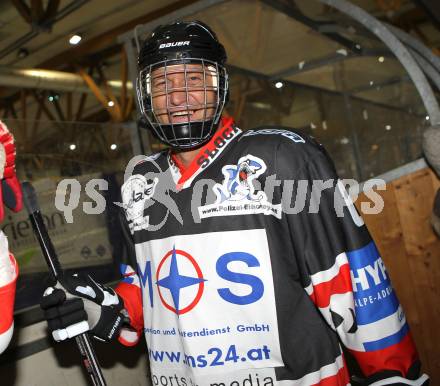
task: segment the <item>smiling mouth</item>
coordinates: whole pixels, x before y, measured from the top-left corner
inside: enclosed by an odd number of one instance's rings
[[[195,112],[195,110],[186,110],[182,111],[172,112],[171,111],[170,116],[174,118],[174,117],[187,116],[192,116]]]
[[[160,114],[161,120],[166,121],[170,124],[189,123],[198,121],[210,118],[213,114],[207,111],[206,117],[203,116],[204,107],[200,109],[190,109],[192,110],[184,109],[186,110],[164,112]],[[203,114],[199,114],[200,111]]]
[[[171,112],[168,116],[169,121],[170,119],[170,123],[186,123],[191,122],[192,117],[194,116],[195,110],[183,110],[185,111],[181,111]]]

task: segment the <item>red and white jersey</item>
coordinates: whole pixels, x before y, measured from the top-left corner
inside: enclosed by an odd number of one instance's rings
[[[0,258],[0,353],[2,353],[7,347],[11,339],[13,332],[13,315],[15,296],[16,281],[18,276],[18,265],[13,255],[8,252],[8,247],[6,238],[2,231],[0,234],[0,254],[2,255]]]
[[[7,239],[4,233],[0,230],[0,354],[4,351],[8,345],[13,333],[13,313],[15,297],[15,290],[18,273],[18,266],[12,254],[9,253]],[[5,213],[3,204],[16,213],[21,210],[23,204],[21,186],[17,178],[15,171],[15,160],[16,154],[14,140],[13,136],[4,123],[0,119],[0,221],[2,221]]]
[[[143,333],[146,338],[154,385],[216,385],[341,386],[350,383],[341,343],[352,353],[367,376],[382,372],[405,376],[418,358],[402,308],[399,303],[380,255],[362,219],[357,213],[322,146],[307,136],[284,128],[266,128],[242,132],[227,119],[209,143],[203,146],[187,170],[167,151],[148,158],[136,166],[133,175],[123,184],[122,193],[128,224],[133,236],[137,260],[136,273],[128,266],[123,267],[124,279],[116,291],[122,297],[136,333],[120,337],[125,344],[135,344],[137,335]]]

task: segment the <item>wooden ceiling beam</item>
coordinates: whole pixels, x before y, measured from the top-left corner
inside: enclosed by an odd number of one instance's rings
[[[21,127],[22,131],[22,138],[24,143],[26,143],[27,123],[27,105],[26,101],[27,97],[27,90],[23,89],[22,89],[20,93],[21,95],[21,115],[22,123]]]
[[[66,58],[80,58],[92,53],[102,50],[110,45],[114,45],[117,37],[128,30],[133,29],[136,25],[146,23],[182,8],[196,2],[196,0],[180,0],[171,4],[151,12],[147,14],[120,25],[96,37],[86,40],[79,45],[71,48],[43,62],[36,66],[38,68],[56,68],[68,64]]]
[[[399,15],[393,20],[393,24],[402,29],[406,31],[410,31],[413,27],[415,25],[422,23],[426,21],[426,17],[424,12],[421,8],[417,7],[416,8],[412,8],[404,12]]]
[[[73,113],[72,114],[73,108],[73,103],[72,96],[72,92],[68,92],[66,96],[67,96],[66,103],[66,112],[67,110],[66,116],[68,122],[72,121]]]
[[[12,100],[9,105],[9,109],[13,118],[17,120],[18,120],[18,116],[13,103]]]
[[[39,127],[41,115],[43,111],[41,105],[39,105],[34,118],[30,136],[29,141],[30,146],[29,147],[33,145],[34,144],[37,137],[37,135]],[[28,143],[25,143],[25,147],[27,150],[27,147]]]
[[[4,113],[3,111],[2,117],[3,119],[7,119],[9,117],[9,113],[10,111],[9,106],[5,106],[4,109]]]
[[[438,0],[413,0],[419,7],[423,9],[426,15],[439,30],[440,28],[440,8]]]
[[[107,110],[101,110],[94,112],[85,117],[84,116],[84,121],[89,122],[103,122],[108,121],[109,117]]]
[[[88,94],[86,93],[82,93],[78,107],[75,117],[75,121],[80,121],[82,117],[82,116],[85,106]],[[91,66],[88,71],[88,75],[91,76],[93,75],[94,68],[95,67]]]
[[[127,104],[126,102],[125,110],[123,110],[123,120],[126,121],[130,116],[134,106],[134,100],[133,93],[130,93],[128,99]]]
[[[63,112],[59,102],[57,98],[54,98],[52,102],[54,106],[57,113],[58,117],[60,121],[66,121],[66,118],[64,112]]]
[[[22,0],[11,0],[12,3],[19,13],[28,24],[32,23],[31,11],[28,5]]]
[[[9,118],[10,110],[9,105],[4,105],[3,108],[4,110],[2,116],[1,114],[1,119],[3,120]]]
[[[94,38],[85,41],[80,45],[70,48],[35,66],[38,68],[74,68],[75,64],[81,64],[82,67],[95,65],[104,59],[113,56],[121,51],[122,45],[116,42],[118,36],[140,24],[144,24],[192,4],[198,0],[179,0],[171,4],[163,7],[144,15],[122,24]],[[121,99],[120,108],[122,118],[129,116],[133,108],[133,96],[125,90],[125,98]],[[45,10],[41,24],[53,17],[56,13],[60,4],[60,0],[49,0],[48,4]],[[34,92],[30,93],[41,106],[43,112],[50,120],[56,120],[54,116],[45,104],[45,100],[39,96]],[[13,4],[21,8],[23,17],[28,17],[27,21],[31,23],[31,9],[21,0],[12,0]],[[75,117],[77,119],[81,119],[87,96],[82,95],[80,101]],[[107,105],[106,110],[112,118],[118,120],[114,113],[110,111]],[[105,98],[107,104],[107,98],[99,91],[101,95],[98,99],[102,104]],[[20,98],[20,93],[15,93],[12,97],[15,101]],[[35,7],[41,0],[31,0]],[[75,63],[69,62],[65,58],[75,58]],[[96,85],[91,87],[95,91],[100,88]],[[88,80],[90,84],[93,80],[89,75]],[[8,108],[8,114],[14,112]],[[38,12],[36,7],[34,13]],[[0,95],[2,94],[6,96],[3,91]],[[117,103],[117,99],[113,100]]]
[[[60,4],[60,0],[49,0],[49,2],[46,8],[45,12],[43,16],[43,22],[46,22],[54,18],[57,13]]]
[[[79,121],[81,120],[88,94],[87,93],[83,93],[81,96],[77,111],[76,115],[75,116],[75,121]]]
[[[107,111],[110,115],[111,116],[113,121],[117,122],[119,118],[115,112],[116,111],[108,106],[108,101],[107,97],[103,94],[101,90],[97,85],[91,76],[86,73],[83,69],[79,69],[79,73],[91,90],[96,98]]]
[[[97,69],[100,79],[102,85],[103,83],[107,99],[110,103],[111,100],[113,102],[113,106],[108,106],[108,108],[112,110],[114,114],[114,115],[117,119],[117,121],[122,121],[122,115],[120,105],[118,100],[115,96],[112,90],[107,81],[107,79],[103,71],[101,66],[98,66]]]
[[[83,67],[95,65],[104,59],[115,55],[121,51],[122,45],[116,42],[117,37],[133,28],[137,25],[146,23],[182,8],[196,2],[198,0],[179,0],[171,4],[163,7],[144,15],[122,24],[98,36],[85,41],[80,45],[70,48],[55,56],[35,66],[37,68],[68,68],[73,69],[75,64],[79,64]],[[49,0],[43,18],[43,22],[48,20],[55,15],[60,4],[60,0]],[[28,8],[28,21],[31,22],[31,12],[28,6],[21,0],[12,0],[16,7],[21,7],[23,13],[22,17],[26,17]],[[121,115],[124,116],[131,113],[133,102],[133,98],[129,96],[123,109],[121,107]],[[81,96],[80,104],[75,118],[81,117],[85,102],[85,96]],[[20,98],[20,93],[14,93],[11,98],[15,101]],[[51,114],[54,121],[53,116],[45,105],[43,111],[45,115]],[[66,58],[75,58],[75,62],[67,61]],[[6,88],[0,95],[6,97]]]
[[[76,59],[77,63],[80,67],[91,67],[96,66],[100,64],[107,59],[115,56],[120,53],[122,45],[118,43],[113,45],[112,45],[101,50],[84,56]],[[74,67],[72,66],[68,66],[67,69]]]
[[[34,90],[32,90],[31,94],[41,108],[45,114],[49,119],[49,120],[56,121],[56,119],[53,114],[52,114],[48,108],[45,103],[45,92],[42,93],[42,95],[38,95],[36,91]]]
[[[43,18],[44,12],[43,4],[42,0],[31,0],[31,10],[30,8],[31,17],[32,21],[37,24],[41,22]]]
[[[78,65],[75,63],[69,62],[65,69],[67,71],[73,72],[77,72],[79,67],[87,67],[91,68],[97,65],[110,57],[111,57],[121,52],[122,44],[116,44],[101,51],[85,57],[78,59]],[[0,100],[7,98],[12,98],[15,102],[20,97],[18,92],[11,93],[9,87],[3,86],[5,87],[0,87]]]

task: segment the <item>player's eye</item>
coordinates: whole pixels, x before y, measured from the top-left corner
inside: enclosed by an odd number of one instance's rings
[[[203,83],[203,76],[200,74],[189,74],[188,79],[187,77],[188,81],[189,84],[194,86],[195,85],[199,85]]]
[[[164,78],[160,78],[155,80],[154,79],[153,86],[155,89],[160,89],[158,90],[165,88],[165,80]]]

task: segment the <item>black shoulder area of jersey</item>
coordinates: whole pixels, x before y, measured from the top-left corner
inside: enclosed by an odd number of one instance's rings
[[[287,159],[293,162],[297,165],[303,164],[311,160],[322,157],[329,158],[324,146],[318,142],[315,138],[301,131],[290,127],[274,125],[272,126],[262,126],[252,129],[244,131],[238,140],[253,146],[251,147],[258,147],[262,146],[267,148],[271,148],[276,153],[278,160]]]
[[[147,156],[142,157],[139,161],[135,163],[132,174],[134,175],[139,174],[144,175],[151,172],[154,173],[160,173],[165,171],[168,168],[167,159],[168,150],[164,150],[157,153]]]

